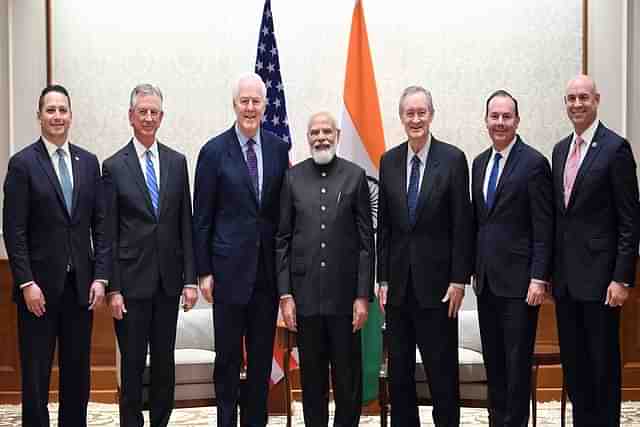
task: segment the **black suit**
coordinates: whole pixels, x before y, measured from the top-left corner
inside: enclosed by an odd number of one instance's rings
[[[472,219],[469,192],[468,166],[463,152],[455,147],[432,138],[420,189],[415,225],[410,225],[407,198],[407,142],[382,155],[380,171],[378,233],[378,282],[388,282],[386,317],[390,344],[390,393],[393,425],[407,427],[419,426],[415,382],[415,347],[419,347],[429,379],[434,402],[434,420],[437,426],[455,426],[459,424],[458,385],[457,318],[448,318],[448,303],[441,303],[450,283],[469,283],[472,266]]]
[[[531,279],[548,282],[551,274],[553,227],[551,170],[548,162],[544,156],[517,137],[511,148],[497,186],[493,205],[490,210],[485,201],[484,183],[488,165],[494,151],[491,147],[474,160],[472,168],[472,188],[474,219],[476,234],[476,257],[475,272],[479,319],[485,365],[488,377],[490,410],[492,426],[528,426],[531,361],[535,340],[539,307],[529,306],[525,300]]]
[[[158,142],[159,170],[159,216],[155,214],[133,140],[123,148],[103,163],[103,175],[108,212],[107,223],[112,239],[112,279],[109,290],[122,293],[127,311],[122,320],[115,320],[115,327],[122,358],[121,372],[122,378],[120,405],[120,421],[122,426],[142,426],[142,388],[147,346],[150,348],[151,366],[150,417],[152,426],[167,425],[174,403],[175,366],[174,350],[179,297],[185,284],[196,284],[192,237],[191,203],[186,159],[183,155]]]
[[[85,426],[90,384],[90,356],[92,313],[88,308],[90,286],[94,279],[107,279],[107,249],[104,239],[104,209],[99,164],[94,155],[74,145],[69,145],[73,179],[73,198],[71,214],[67,210],[59,180],[44,142],[39,140],[16,154],[10,159],[4,189],[5,196],[3,214],[4,236],[14,281],[13,297],[18,309],[18,326],[22,373],[23,426],[49,426],[49,417],[47,406],[51,362],[57,339],[59,344],[60,389],[59,425]],[[33,281],[42,289],[46,302],[46,314],[38,318],[27,309],[19,285]]]
[[[288,165],[288,145],[270,132],[261,132],[260,143],[263,176],[261,193],[259,197],[253,186],[238,137],[234,127],[208,141],[201,150],[197,162],[194,196],[194,236],[199,276],[214,275],[214,317],[216,352],[214,379],[218,406],[217,426],[230,427],[236,425],[240,367],[242,360],[242,337],[246,335],[247,365],[247,382],[243,399],[246,406],[244,425],[263,426],[267,424],[267,400],[278,304],[276,287],[274,246],[279,214],[279,197],[283,178]]]
[[[578,172],[567,208],[564,202],[564,173],[572,136],[565,138],[554,147],[552,161],[556,228],[554,253],[553,294],[556,300],[556,310],[563,368],[573,406],[574,422],[577,426],[618,426],[620,422],[621,372],[619,341],[620,308],[604,306],[607,289],[611,281],[634,285],[640,226],[640,207],[635,163],[630,145],[626,140],[599,123]]]
[[[336,405],[335,426],[358,426],[362,395],[362,377],[360,332],[352,333],[353,305],[356,298],[373,299],[374,244],[369,189],[365,172],[362,168],[346,160],[334,158],[328,165],[318,165],[310,158],[288,170],[283,184],[280,202],[280,223],[276,240],[276,265],[278,273],[278,288],[280,295],[292,295],[296,305],[305,426],[328,426],[329,368],[330,363]]]

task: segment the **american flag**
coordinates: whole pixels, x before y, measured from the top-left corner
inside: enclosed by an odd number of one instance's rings
[[[279,59],[275,36],[273,18],[270,0],[265,0],[259,36],[256,59],[255,70],[265,83],[267,90],[266,110],[262,120],[262,128],[276,134],[291,146],[291,139],[286,108],[284,88],[280,71]],[[284,358],[285,350],[276,339],[274,346],[272,365],[272,371],[270,377],[270,386],[274,386],[284,378]],[[296,369],[298,365],[297,350],[293,351],[290,369]]]
[[[280,71],[279,59],[274,30],[274,26],[270,0],[266,0],[264,6],[261,24],[256,57],[255,71],[263,80],[267,88],[267,104],[265,113],[262,120],[262,127],[280,137],[291,146],[291,139],[286,108],[284,88]]]

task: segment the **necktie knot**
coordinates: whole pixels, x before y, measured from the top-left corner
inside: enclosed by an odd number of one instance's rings
[[[502,158],[503,157],[501,153],[497,152],[496,152],[494,156],[494,160],[495,162],[499,162]]]
[[[585,142],[583,138],[581,136],[577,136],[575,140],[575,144],[578,146],[580,146]]]
[[[416,156],[415,153],[412,159],[412,166],[415,167],[419,167],[421,163],[421,161],[417,154]]]
[[[65,158],[63,157],[67,154],[66,153],[62,148],[57,148],[56,150],[56,154],[61,158]]]

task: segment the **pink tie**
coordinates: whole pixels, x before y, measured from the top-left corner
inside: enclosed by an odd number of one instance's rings
[[[566,164],[565,171],[564,187],[565,207],[568,206],[569,201],[570,197],[580,164],[581,150],[584,140],[579,136],[577,136],[572,150]]]

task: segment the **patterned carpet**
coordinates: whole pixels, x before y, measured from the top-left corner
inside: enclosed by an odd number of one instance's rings
[[[207,408],[179,409],[174,411],[171,419],[170,426],[189,427],[206,427],[215,426],[215,408]],[[89,409],[89,426],[113,427],[118,426],[118,414],[116,405],[108,404],[91,403]],[[560,426],[560,406],[558,401],[538,404],[538,426]],[[640,427],[640,402],[624,402],[622,408],[622,416],[621,425],[625,427]],[[20,407],[15,405],[0,405],[0,427],[15,427],[21,425],[20,412]],[[463,408],[461,426],[488,426],[486,410]],[[303,426],[302,411],[300,402],[294,402],[294,426]],[[431,426],[431,407],[420,407],[422,426]],[[362,416],[360,426],[380,426],[380,420],[378,416]],[[269,426],[286,426],[286,417],[270,417]],[[52,421],[52,427],[57,425],[57,404],[50,404],[50,410]],[[567,426],[572,426],[570,405],[567,409]]]

